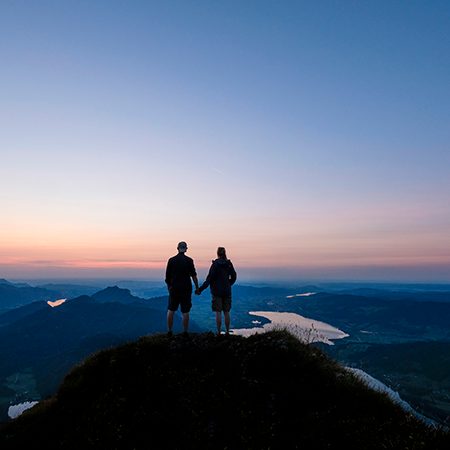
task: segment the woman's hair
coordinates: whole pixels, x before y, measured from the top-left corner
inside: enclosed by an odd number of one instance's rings
[[[218,247],[217,252],[217,256],[220,258],[226,258],[226,251],[224,247]]]

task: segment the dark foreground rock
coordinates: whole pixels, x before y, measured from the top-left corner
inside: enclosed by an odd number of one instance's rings
[[[272,332],[245,339],[237,336],[215,336],[211,333],[169,337],[162,335],[145,337],[135,342],[95,354],[68,374],[55,396],[42,402],[0,430],[0,446],[3,450],[19,448],[78,449],[288,449],[292,448],[319,449],[450,449],[450,436],[442,431],[430,429],[395,405],[385,396],[369,389],[318,349],[301,343],[286,332]]]

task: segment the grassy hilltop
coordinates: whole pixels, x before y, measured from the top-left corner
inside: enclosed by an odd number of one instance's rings
[[[285,448],[326,449],[450,449],[450,435],[430,429],[395,405],[385,396],[369,389],[318,349],[301,343],[286,332],[272,332],[247,338],[237,336],[217,337],[210,333],[194,334],[189,337],[156,335],[93,355],[67,375],[55,396],[42,402],[0,430],[0,445],[1,449],[26,448],[77,449],[187,449],[272,449]]]

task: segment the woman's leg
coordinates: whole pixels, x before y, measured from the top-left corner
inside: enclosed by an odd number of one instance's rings
[[[230,328],[230,313],[229,311],[225,312],[224,310],[224,316],[225,322],[226,332],[228,335]]]

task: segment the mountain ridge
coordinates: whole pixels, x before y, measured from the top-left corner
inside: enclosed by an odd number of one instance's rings
[[[14,382],[14,391],[0,395],[0,422],[7,419],[7,411],[10,404],[30,400],[30,389],[39,394],[37,398],[33,396],[33,401],[53,393],[67,372],[75,364],[81,361],[93,352],[135,339],[146,334],[162,332],[166,330],[166,309],[154,308],[157,303],[130,296],[128,290],[114,289],[106,292],[117,294],[106,299],[103,292],[100,300],[84,295],[68,300],[59,306],[51,308],[45,301],[35,302],[0,314],[0,387],[11,386],[11,379],[15,380],[28,379],[26,383]],[[181,318],[177,313],[174,324],[174,330],[181,330]],[[194,321],[190,324],[194,331],[198,330]],[[167,300],[162,300],[158,303],[167,305]],[[115,301],[120,297],[128,301]]]
[[[236,336],[216,336],[211,333],[191,334],[189,338],[178,334],[171,338],[162,334],[144,337],[124,345],[97,353],[73,369],[65,378],[56,395],[44,401],[0,429],[0,443],[3,450],[22,448],[37,441],[44,447],[65,449],[86,448],[133,449],[164,448],[239,448],[254,449],[287,448],[335,449],[340,448],[377,450],[381,448],[438,450],[448,448],[450,436],[440,430],[429,428],[394,404],[384,395],[372,391],[315,347],[302,344],[287,332],[276,331],[247,338]]]

